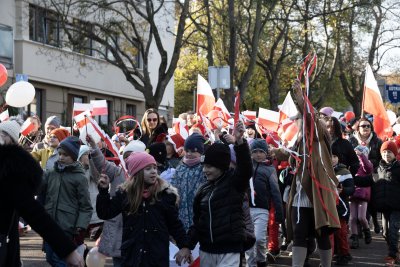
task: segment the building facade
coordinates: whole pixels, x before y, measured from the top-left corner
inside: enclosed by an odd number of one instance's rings
[[[76,50],[72,47],[64,47],[60,48],[59,43],[63,36],[63,32],[57,21],[57,16],[50,10],[44,8],[33,2],[21,0],[2,0],[0,11],[0,62],[7,67],[9,79],[0,89],[3,96],[10,85],[16,81],[17,74],[26,74],[30,82],[36,88],[36,95],[34,101],[28,106],[19,111],[28,114],[36,114],[43,120],[52,115],[56,115],[60,117],[64,126],[71,126],[73,103],[88,103],[92,100],[106,99],[108,103],[109,115],[97,118],[100,124],[111,125],[119,117],[123,115],[133,115],[140,120],[145,110],[145,102],[142,93],[136,90],[125,78],[121,70],[110,64],[92,49],[92,40],[83,38],[82,42],[87,42],[89,48],[84,50]],[[168,119],[172,119],[174,100],[174,86],[173,78],[167,87],[159,109],[161,115],[165,115]],[[149,71],[154,86],[157,80],[158,64],[160,60],[155,46],[152,51],[149,65],[155,67]],[[172,54],[174,41],[172,35],[166,32],[163,36],[167,52]],[[174,28],[175,17],[169,16],[167,28]],[[139,55],[135,60],[139,67],[142,63]]]

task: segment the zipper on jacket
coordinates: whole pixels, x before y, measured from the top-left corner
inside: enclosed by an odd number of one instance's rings
[[[210,222],[209,227],[210,229],[210,233],[211,243],[213,243],[213,239],[212,224],[212,220],[211,205],[211,199],[213,195],[214,189],[213,190],[210,195],[208,202],[209,210]]]

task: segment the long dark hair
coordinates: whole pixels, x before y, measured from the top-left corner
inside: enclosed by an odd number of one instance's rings
[[[341,139],[342,137],[342,132],[341,125],[339,121],[336,117],[328,117],[330,118],[326,119],[326,122],[331,122],[333,123],[334,133],[334,137]]]

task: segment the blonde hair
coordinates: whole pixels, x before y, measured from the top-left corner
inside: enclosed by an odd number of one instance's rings
[[[141,206],[143,196],[142,195],[145,188],[144,185],[144,170],[142,169],[130,179],[121,185],[121,188],[126,192],[129,204],[129,214],[136,214],[138,211],[140,204]],[[153,204],[159,200],[159,195],[162,190],[161,185],[161,180],[158,176],[157,182],[154,186],[150,187],[150,203]]]

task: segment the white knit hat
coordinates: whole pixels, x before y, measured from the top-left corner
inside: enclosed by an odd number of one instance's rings
[[[144,152],[146,149],[146,145],[142,142],[138,140],[134,140],[132,141],[124,147],[123,152],[123,154],[127,152]]]
[[[15,143],[18,143],[19,135],[21,127],[19,123],[14,120],[9,120],[0,123],[0,131],[2,131],[6,133],[12,138]]]

